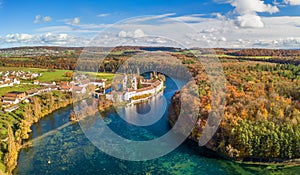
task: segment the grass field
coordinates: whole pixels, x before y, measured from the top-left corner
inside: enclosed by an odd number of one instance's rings
[[[67,76],[66,78],[65,73],[69,71],[70,70],[56,70],[52,72],[50,71],[44,70],[42,71],[38,71],[43,74],[41,75],[43,76],[38,77],[38,79],[40,82],[44,82],[59,81],[68,81],[72,78],[68,77]]]
[[[30,89],[37,88],[41,86],[30,84],[21,84],[19,85],[12,86],[10,87],[6,87],[0,88],[0,96],[2,96],[6,93],[12,91],[19,91],[24,92]]]
[[[0,67],[0,71],[11,71],[15,70],[16,71],[18,70],[35,72],[38,73],[42,73],[42,76],[38,77],[38,80],[41,82],[61,81],[70,81],[71,79],[71,77],[66,77],[66,72],[70,72],[72,70],[57,70],[57,69],[52,71],[47,69],[33,68],[26,68],[8,67]],[[110,80],[114,78],[115,74],[111,73],[106,73],[88,72],[83,72],[81,73],[86,73],[90,75],[92,79],[93,78],[102,79],[106,79]]]
[[[101,79],[109,79],[109,80],[114,78],[116,74],[108,73],[103,73],[91,72],[87,72],[87,74],[88,74],[92,77],[90,78],[95,78],[95,75],[98,80],[98,78]]]
[[[24,71],[29,71],[37,73],[42,73],[42,76],[37,79],[41,82],[61,81],[71,80],[67,76],[66,78],[65,73],[69,71],[70,70],[56,70],[50,71],[46,69],[34,68],[26,68],[8,67],[0,67],[0,71],[11,71],[15,70],[15,71],[19,70]]]

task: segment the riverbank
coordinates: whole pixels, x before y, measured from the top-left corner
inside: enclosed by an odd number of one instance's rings
[[[18,160],[18,165],[12,174],[44,174],[48,173],[55,174],[146,174],[204,174],[217,175],[221,174],[226,175],[255,174],[260,175],[282,175],[297,174],[299,168],[277,169],[279,170],[268,169],[264,166],[255,166],[240,164],[218,157],[208,156],[209,150],[200,148],[195,142],[194,147],[187,141],[183,143],[175,150],[165,156],[152,160],[135,162],[122,160],[114,158],[99,150],[86,136],[82,131],[80,125],[76,123],[62,129],[59,129],[67,123],[69,114],[74,108],[69,106],[52,113],[52,114],[45,117],[32,127],[32,139],[35,140],[40,138],[50,131],[59,131],[48,136],[36,142],[35,146],[24,149],[21,149]],[[136,127],[128,123],[118,116],[117,112],[112,107],[102,115],[112,122],[108,125],[118,134],[131,139],[152,138],[158,137],[170,130],[167,120],[160,120],[155,127]],[[199,149],[204,153],[199,155]],[[141,105],[140,108],[146,110]],[[50,159],[51,164],[47,163]]]
[[[45,116],[50,114],[57,110],[65,107],[73,103],[70,93],[52,92],[38,96],[32,98],[32,103],[22,105],[16,112],[12,113],[8,113],[9,116],[14,117],[17,115],[21,118],[18,125],[19,126],[14,132],[11,125],[7,124],[8,131],[10,131],[8,137],[7,146],[8,144],[8,149],[4,159],[5,165],[5,170],[7,171],[1,173],[11,174],[17,165],[17,161],[20,150],[24,141],[29,138],[29,134],[31,131],[31,126]],[[45,98],[46,96],[49,103],[44,103]]]
[[[266,156],[262,156],[252,157],[243,155],[239,155],[240,151],[235,149],[241,140],[234,139],[236,140],[235,145],[230,145],[224,138],[231,137],[220,132],[224,132],[227,130],[235,131],[235,128],[230,129],[224,127],[221,123],[218,130],[211,139],[204,147],[204,148],[209,150],[213,152],[217,156],[224,159],[233,161],[240,164],[246,165],[263,166],[271,168],[279,168],[300,167],[300,159],[296,157],[290,158],[279,157],[275,158],[270,157]],[[168,121],[171,126],[174,126],[180,113],[180,91],[177,91],[172,98],[172,104],[169,109],[170,112],[168,117]],[[209,120],[203,116],[199,115],[198,121],[188,139],[198,145],[198,143],[205,125]],[[262,136],[261,141],[261,145],[264,146],[268,144]],[[259,128],[261,124],[262,127],[265,122],[261,121],[260,125],[256,126],[258,130],[266,128]],[[280,148],[286,145],[282,145],[277,146]],[[200,110],[204,111],[207,109],[203,108]],[[245,123],[246,126],[252,124]],[[276,130],[280,133],[280,128]],[[206,111],[206,116],[209,113]],[[266,134],[265,132],[261,134]],[[242,139],[247,139],[246,137]],[[269,129],[272,130],[272,128]]]

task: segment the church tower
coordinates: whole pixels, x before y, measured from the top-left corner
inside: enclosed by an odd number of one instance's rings
[[[135,90],[137,90],[137,79],[135,75],[133,75],[132,82],[132,88]]]
[[[126,91],[127,89],[127,84],[128,78],[126,74],[124,74],[123,85],[123,91]]]

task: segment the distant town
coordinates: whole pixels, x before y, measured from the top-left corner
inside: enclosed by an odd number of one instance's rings
[[[37,73],[33,73],[29,71],[28,72],[20,71],[8,71],[4,72],[0,72],[1,77],[0,82],[0,88],[5,87],[23,84],[30,84],[25,81],[33,80],[32,84],[40,86],[37,88],[33,88],[26,91],[11,91],[4,94],[2,98],[2,107],[4,112],[11,112],[18,109],[18,104],[22,102],[26,103],[30,103],[32,97],[36,95],[49,92],[55,90],[66,92],[82,93],[86,93],[88,86],[93,86],[95,93],[101,91],[101,94],[105,92],[105,83],[106,79],[90,81],[89,76],[83,74],[75,78],[71,81],[60,81],[44,82],[40,82],[36,78],[44,75]]]
[[[117,85],[116,87],[122,87],[119,89],[111,89],[106,93],[107,88],[106,83],[107,79],[92,80],[88,74],[79,74],[74,77],[72,81],[59,81],[39,82],[38,77],[42,77],[44,75],[41,73],[36,73],[29,71],[5,71],[0,73],[0,89],[4,87],[12,87],[16,85],[20,85],[24,84],[29,85],[33,85],[33,87],[25,91],[10,91],[6,93],[2,96],[2,108],[3,112],[11,112],[19,108],[19,103],[31,103],[31,97],[44,93],[56,90],[64,92],[70,92],[78,94],[85,94],[87,93],[95,98],[99,98],[101,95],[105,95],[106,99],[118,103],[120,102],[125,103],[137,103],[141,101],[144,101],[154,96],[163,90],[164,86],[164,81],[165,77],[161,75],[156,72],[151,73],[150,79],[146,79],[139,75],[134,74],[128,75],[126,74],[122,75],[122,83]]]

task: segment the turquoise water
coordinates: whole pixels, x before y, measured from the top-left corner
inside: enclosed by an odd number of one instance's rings
[[[50,174],[60,175],[73,174],[156,174],[195,174],[224,175],[228,174],[232,175],[237,174],[299,174],[300,167],[285,169],[272,169],[272,167],[243,165],[235,163],[231,161],[214,158],[210,158],[204,155],[207,151],[199,148],[195,145],[187,141],[182,144],[176,149],[170,153],[162,157],[153,160],[145,161],[127,161],[118,159],[110,156],[102,152],[90,142],[82,131],[80,125],[77,123],[60,128],[69,122],[68,118],[72,107],[70,106],[59,110],[45,117],[32,126],[31,139],[35,139],[45,134],[50,132],[50,134],[34,142],[33,147],[22,149],[19,156],[18,165],[13,174],[39,175]],[[129,124],[119,117],[115,111],[112,109],[105,113],[109,127],[118,134],[124,137],[136,140],[145,140],[158,137],[169,131],[170,127],[167,120],[167,111],[164,115],[157,123],[148,127],[139,127]],[[167,87],[164,93],[169,105],[171,97],[177,89],[176,85],[168,78],[166,83]],[[138,105],[136,110],[140,113],[149,111],[149,104]],[[62,129],[56,130],[58,128]]]

